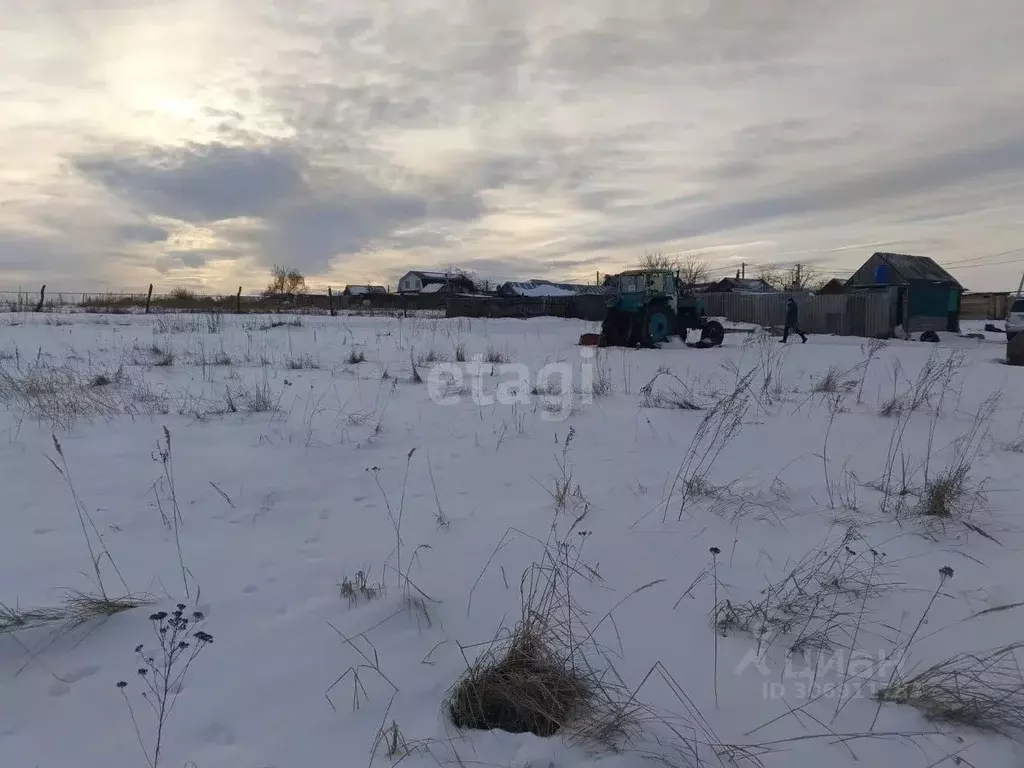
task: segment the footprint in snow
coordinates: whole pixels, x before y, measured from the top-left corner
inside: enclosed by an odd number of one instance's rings
[[[257,592],[259,588],[255,585],[251,584],[245,586],[242,590],[244,594],[252,594]]]
[[[87,665],[76,669],[59,677],[58,679],[70,685],[88,677],[95,675],[102,668],[94,665]]]
[[[48,692],[51,697],[61,697],[71,693],[73,684],[81,680],[94,675],[101,670],[99,666],[90,665],[77,668],[61,676],[53,675],[54,680],[49,689]]]

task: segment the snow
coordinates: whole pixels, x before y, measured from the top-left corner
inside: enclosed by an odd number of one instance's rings
[[[845,672],[844,656],[826,654],[816,679],[805,673],[814,656],[786,660],[780,644],[759,659],[757,639],[739,632],[717,635],[710,624],[716,599],[757,600],[809,553],[858,529],[849,546],[862,558],[873,550],[891,589],[865,599],[857,637],[841,640],[867,658],[893,660],[906,648],[908,668],[1020,641],[1020,609],[969,616],[1024,600],[1019,515],[1024,455],[1003,448],[1024,433],[1024,370],[1003,365],[1004,343],[942,334],[939,345],[893,340],[870,362],[860,386],[865,339],[818,336],[786,347],[752,333],[729,334],[720,349],[600,350],[596,378],[609,388],[589,398],[579,337],[597,324],[552,318],[486,320],[380,317],[284,317],[122,316],[0,315],[0,465],[5,491],[0,542],[0,604],[21,609],[59,605],[67,589],[97,591],[75,498],[90,517],[131,593],[150,593],[158,602],[58,634],[42,628],[0,635],[0,765],[127,768],[146,764],[124,697],[132,704],[142,741],[151,749],[155,730],[133,649],[157,645],[147,616],[180,602],[205,614],[204,629],[215,637],[190,666],[164,731],[160,766],[344,768],[394,764],[404,756],[374,746],[381,728],[396,724],[411,750],[403,765],[640,766],[656,755],[681,766],[691,738],[746,747],[766,766],[932,766],[957,757],[972,766],[1021,766],[1024,750],[1005,737],[927,720],[914,708],[872,701],[870,691],[843,700],[817,695],[838,682],[854,693],[873,672]],[[614,670],[631,690],[642,684],[636,699],[663,712],[699,711],[708,728],[644,720],[634,741],[619,748],[498,732],[458,732],[445,718],[445,695],[477,653],[520,614],[520,575],[541,558],[545,541],[564,542],[579,573],[572,592]],[[945,361],[951,353],[963,357],[933,419],[927,405],[908,417],[895,470],[918,485],[926,458],[933,473],[948,465],[987,397],[1002,392],[970,467],[972,479],[986,481],[987,501],[972,516],[975,532],[953,522],[926,535],[918,520],[885,514],[875,483],[883,476],[897,418],[878,415],[879,405],[914,381],[932,354]],[[646,407],[643,387],[664,365],[676,375],[652,387],[687,385],[695,402],[710,408],[752,371],[749,406],[739,433],[711,463],[713,498],[665,499],[674,477],[703,454],[691,447],[706,412]],[[2,393],[31,368],[113,379],[91,418],[78,399],[56,392],[34,400],[63,423],[54,426]],[[486,402],[513,374],[484,363],[481,376],[446,388],[460,344],[468,360],[498,350],[531,377],[515,403]],[[539,370],[562,362],[573,366],[565,398],[529,394]],[[388,589],[376,599],[349,602],[337,585],[361,571]],[[224,412],[228,389],[238,403],[258,388],[280,402],[273,413]],[[811,391],[831,366],[854,384],[833,410],[834,396]],[[752,765],[736,749],[699,747],[702,764]],[[178,536],[160,517],[175,514],[161,450],[170,434],[172,486],[180,513]],[[97,565],[112,596],[126,592],[108,558]],[[559,512],[549,491],[570,473],[572,491]],[[955,571],[929,607],[946,565]],[[411,382],[413,362],[425,382]]]
[[[533,298],[548,297],[546,298],[557,297],[576,296],[579,292],[557,286],[540,284],[534,285],[523,284],[516,287],[516,293],[524,297]]]

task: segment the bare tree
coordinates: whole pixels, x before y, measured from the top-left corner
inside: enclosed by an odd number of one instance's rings
[[[306,289],[305,277],[297,269],[289,269],[275,264],[271,273],[272,278],[265,292],[269,295],[294,295],[303,293]]]
[[[773,288],[780,290],[785,290],[787,286],[788,273],[775,267],[765,265],[758,267],[756,274],[757,278]]]
[[[672,256],[656,250],[648,250],[644,254],[638,261],[638,268],[644,270],[675,270],[679,268],[679,261],[678,257]]]
[[[788,269],[783,269],[766,265],[759,268],[756,276],[772,287],[779,290],[792,291],[812,291],[817,289],[828,280],[825,274],[818,268],[812,265],[798,264]]]
[[[700,258],[695,254],[691,253],[686,255],[677,261],[677,267],[680,281],[683,285],[692,286],[701,283],[709,282],[711,265],[706,261]]]

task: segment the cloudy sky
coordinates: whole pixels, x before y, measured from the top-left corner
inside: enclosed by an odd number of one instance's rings
[[[315,287],[371,281],[392,284],[407,269],[460,265],[492,277],[531,276],[584,280],[632,263],[647,250],[701,252],[723,276],[737,265],[811,263],[835,275],[849,273],[876,249],[933,255],[974,290],[1016,288],[1024,260],[1024,206],[1024,15],[1017,0],[158,0],[0,0],[0,289],[48,282],[53,290],[132,289],[189,285],[214,290],[259,289],[273,263],[298,268]]]

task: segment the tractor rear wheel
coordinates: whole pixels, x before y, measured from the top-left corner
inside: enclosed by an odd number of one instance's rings
[[[641,328],[641,341],[646,346],[651,346],[666,341],[675,330],[676,318],[670,306],[663,304],[657,304],[648,307],[643,316],[643,324]]]
[[[712,320],[704,324],[701,330],[701,341],[709,342],[713,346],[721,346],[724,341],[724,327],[717,321]]]
[[[610,308],[607,313],[602,325],[602,341],[605,346],[624,346],[628,344],[629,326],[629,315],[614,308]]]

